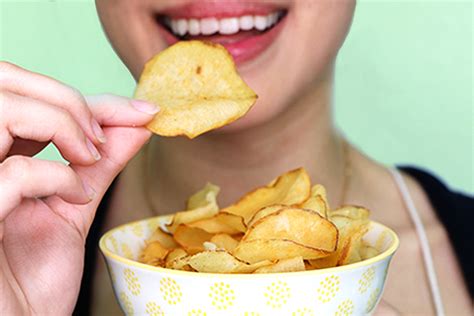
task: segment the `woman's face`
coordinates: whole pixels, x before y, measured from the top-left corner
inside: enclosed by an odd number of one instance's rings
[[[146,62],[154,55],[180,39],[204,39],[223,44],[235,58],[240,75],[259,96],[257,103],[246,116],[223,129],[225,131],[235,131],[265,123],[292,105],[303,95],[319,82],[330,79],[335,58],[349,29],[354,10],[355,0],[217,0],[211,1],[193,0],[96,0],[99,14],[107,35],[118,54],[137,80]]]

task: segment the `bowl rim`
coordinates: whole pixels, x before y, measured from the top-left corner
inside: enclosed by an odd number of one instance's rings
[[[333,273],[351,270],[374,264],[392,256],[398,248],[400,243],[398,235],[390,228],[376,221],[370,221],[370,225],[378,226],[392,238],[392,243],[386,250],[374,257],[354,263],[346,265],[328,268],[291,272],[263,273],[256,274],[250,273],[217,273],[199,272],[179,270],[165,268],[148,265],[119,255],[113,252],[106,246],[105,242],[109,236],[119,230],[123,230],[124,227],[131,226],[138,223],[142,223],[168,217],[172,215],[161,215],[131,222],[123,224],[109,230],[99,239],[99,247],[103,255],[107,258],[120,262],[125,265],[156,272],[186,277],[214,277],[247,278],[262,278],[288,275],[295,276],[319,275],[320,274]]]

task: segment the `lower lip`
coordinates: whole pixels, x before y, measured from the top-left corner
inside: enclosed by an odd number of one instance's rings
[[[221,43],[229,52],[233,57],[237,64],[242,64],[255,58],[265,51],[274,41],[284,26],[286,19],[286,15],[271,29],[261,34],[249,36],[237,41],[231,41],[232,35],[226,36],[218,35],[214,41],[213,36],[205,37],[207,36],[193,38],[193,39],[206,40],[218,43],[220,44],[219,38],[228,38]],[[160,29],[167,43],[171,45],[179,41],[180,40],[160,25]]]

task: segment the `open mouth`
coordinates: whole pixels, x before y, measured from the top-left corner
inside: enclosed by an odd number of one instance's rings
[[[280,8],[274,8],[266,6],[246,6],[241,4],[237,9],[234,5],[231,11],[229,6],[217,5],[207,6],[203,4],[197,8],[192,5],[176,8],[157,14],[156,19],[165,38],[169,45],[181,40],[199,40],[210,41],[221,44],[231,53],[237,63],[242,63],[256,57],[268,48],[275,40],[283,26],[288,10]]]

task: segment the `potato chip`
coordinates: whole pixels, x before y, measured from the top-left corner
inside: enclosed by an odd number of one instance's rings
[[[180,258],[183,258],[189,255],[187,253],[183,248],[176,248],[169,251],[169,252],[165,258],[165,267],[167,268],[171,268],[172,264],[172,262]]]
[[[327,197],[327,193],[326,190],[323,185],[319,184],[315,184],[311,189],[311,196],[321,196],[321,197],[324,201],[326,205],[328,210],[330,209]]]
[[[353,231],[351,235],[347,239],[346,243],[345,243],[340,256],[337,263],[338,266],[357,262],[361,260],[360,253],[361,239],[368,229],[367,227],[363,226],[358,229],[357,231]]]
[[[202,202],[196,205],[202,205],[197,208],[180,212],[178,212],[174,215],[170,224],[165,224],[166,228],[169,232],[174,233],[179,224],[185,224],[195,222],[199,220],[209,218],[217,214],[219,210],[216,199],[217,198],[218,190],[209,190],[203,189],[203,191],[206,191],[205,199],[207,203]]]
[[[206,206],[209,202],[208,197],[208,193],[212,192],[212,196],[213,196],[217,197],[218,193],[219,193],[220,189],[219,187],[211,183],[207,183],[204,188],[203,188],[188,198],[186,205],[186,210],[191,210]]]
[[[214,251],[218,249],[217,245],[212,242],[205,241],[204,243],[203,241],[203,244],[204,250],[209,251]]]
[[[180,224],[175,231],[174,236],[175,241],[186,250],[186,252],[190,254],[194,254],[200,251],[205,251],[203,243],[210,240],[213,235],[199,228],[194,227],[190,227],[184,224]]]
[[[368,221],[370,213],[370,211],[362,207],[352,206],[344,206],[344,207],[334,210],[329,213],[329,217],[332,219],[336,217],[346,217],[355,220],[364,220]]]
[[[149,238],[146,243],[157,241],[164,247],[168,249],[179,247],[179,246],[174,239],[172,235],[169,234],[164,232],[158,227]]]
[[[359,249],[359,254],[362,260],[364,260],[377,256],[379,253],[379,251],[375,248],[367,244],[362,240],[362,242]]]
[[[328,257],[316,260],[310,260],[309,262],[313,268],[321,269],[322,268],[332,267],[355,262],[360,261],[359,248],[361,244],[361,239],[368,229],[369,220],[365,216],[369,212],[366,210],[346,207],[334,216],[334,211],[330,213],[331,221],[337,226],[339,233],[339,237],[336,251]],[[353,218],[346,216],[347,215],[352,216]]]
[[[197,227],[202,229],[210,233],[216,233],[237,234],[246,231],[246,227],[243,221],[243,218],[237,215],[231,214],[224,212],[220,212],[212,217],[199,220],[188,224],[191,227]]]
[[[299,205],[299,207],[315,211],[325,218],[328,218],[328,214],[329,206],[327,201],[326,192],[323,186],[318,184],[313,186],[311,190],[311,194],[309,198],[305,201]]]
[[[305,265],[302,256],[286,259],[279,260],[275,263],[265,266],[259,268],[254,271],[254,273],[275,273],[288,272],[305,271]]]
[[[164,266],[164,262],[165,258],[169,252],[169,249],[165,248],[159,241],[154,241],[147,244],[141,253],[139,258],[139,262],[140,262],[155,266]]]
[[[261,261],[253,264],[249,264],[238,259],[226,251],[224,250],[218,250],[214,251],[204,251],[188,257],[186,261],[191,267],[200,272],[215,273],[251,273],[261,267],[271,264],[272,262],[268,260]]]
[[[245,241],[241,241],[235,249],[233,253],[234,256],[246,262],[253,263],[259,262],[265,260],[269,260],[273,261],[283,259],[287,259],[300,256],[306,259],[315,259],[325,257],[331,254],[331,252],[326,250],[313,248],[299,244],[291,240],[277,239],[255,239],[257,240]]]
[[[155,133],[164,136],[185,135],[189,138],[193,138],[203,133],[230,123],[244,115],[256,101],[257,96],[240,77],[237,72],[232,57],[222,45],[208,42],[194,41],[181,41],[156,55],[146,64],[137,86],[134,97],[143,100],[159,105],[161,110],[147,127]]]
[[[191,256],[187,255],[185,256],[180,256],[174,259],[169,261],[167,268],[169,268],[177,270],[192,271],[197,271],[191,267],[188,263],[188,258]]]
[[[324,186],[318,184],[311,187],[307,173],[302,168],[288,172],[273,180],[266,186],[254,190],[229,207],[219,210],[216,200],[219,188],[210,183],[189,198],[186,206],[187,210],[174,215],[171,220],[158,228],[147,241],[147,246],[139,257],[141,261],[152,265],[181,270],[216,273],[276,273],[319,269],[349,264],[370,258],[379,254],[378,246],[384,239],[379,239],[373,247],[362,239],[370,227],[369,212],[366,208],[355,206],[346,206],[330,211]],[[169,234],[163,231],[169,229]]]
[[[256,222],[262,218],[266,216],[276,212],[286,207],[286,205],[280,204],[276,204],[274,205],[268,206],[261,209],[254,214],[249,221],[247,225],[249,227],[250,227]]]
[[[330,252],[335,251],[338,238],[338,232],[334,224],[322,217],[316,212],[304,209],[286,207],[266,216],[257,221],[251,226],[243,237],[242,241],[249,241],[257,239],[281,239],[290,240],[302,245],[316,249],[320,249]]]
[[[272,181],[266,186],[258,188],[253,191],[248,193],[235,204],[223,209],[223,211],[233,214],[239,215],[243,217],[245,223],[248,223],[252,216],[259,210],[265,207],[276,204],[283,204],[288,205],[299,204],[306,200],[310,194],[310,180],[308,175],[302,167],[284,174]]]
[[[216,245],[217,249],[222,249],[227,251],[230,253],[232,253],[239,243],[240,242],[227,234],[216,234],[211,238],[210,242]]]

